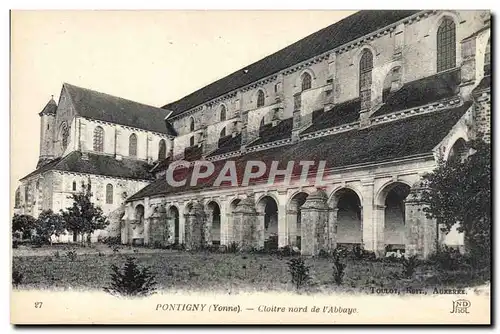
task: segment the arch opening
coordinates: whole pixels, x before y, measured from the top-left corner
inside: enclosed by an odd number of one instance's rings
[[[468,150],[467,145],[464,139],[463,138],[459,138],[453,145],[448,155],[448,161],[455,163],[456,162],[464,162],[467,157],[468,153]]]
[[[210,234],[211,241],[212,245],[221,245],[221,213],[219,205],[215,202],[211,201],[207,206],[209,213],[209,218]]]
[[[308,196],[308,194],[304,192],[299,192],[292,197],[289,204],[287,217],[289,238],[289,244],[296,247],[301,248],[301,238],[302,234],[301,231],[302,227],[301,222],[302,221],[301,214],[301,207],[305,202]]]
[[[180,240],[179,238],[180,234],[179,221],[179,211],[176,206],[172,206],[169,208],[168,215],[170,223],[170,230],[173,231],[173,235],[170,237],[174,244],[179,244]]]
[[[131,228],[133,229],[132,234],[132,245],[143,245],[144,243],[144,206],[140,204],[136,206],[135,211],[135,223],[133,227]]]
[[[405,200],[410,192],[410,186],[400,182],[396,182],[386,186],[382,194],[385,195],[384,204],[384,240],[386,252],[391,252],[398,251],[404,252],[406,243]]]
[[[337,245],[352,248],[356,246],[362,245],[363,241],[362,228],[362,218],[361,201],[358,195],[354,190],[348,188],[344,188],[337,191],[334,195],[334,208],[337,209],[337,216],[336,231]]]
[[[261,217],[261,228],[263,228],[264,234],[264,249],[278,249],[278,207],[276,201],[272,197],[268,196],[264,196],[258,203],[258,211]]]

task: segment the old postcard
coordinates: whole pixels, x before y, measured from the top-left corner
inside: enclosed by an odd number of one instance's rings
[[[491,324],[491,301],[491,18],[489,10],[447,10],[295,11],[11,11],[11,130],[12,262],[11,323],[18,324]]]

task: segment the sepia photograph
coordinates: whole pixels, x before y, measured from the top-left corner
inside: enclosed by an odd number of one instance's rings
[[[491,14],[489,10],[357,10],[347,11],[127,10],[11,10],[10,15],[10,70],[11,324],[472,324],[491,325],[492,226],[491,177]]]

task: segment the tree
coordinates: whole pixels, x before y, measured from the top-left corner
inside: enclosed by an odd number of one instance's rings
[[[104,288],[104,291],[117,296],[147,296],[155,293],[157,284],[155,280],[155,274],[152,273],[150,267],[146,266],[140,268],[137,264],[134,258],[128,257],[122,269],[114,264],[111,267],[112,271],[111,278],[111,285]]]
[[[51,236],[53,235],[58,236],[65,232],[65,223],[61,214],[55,213],[49,209],[41,212],[38,218],[35,223],[36,227],[35,229],[37,238],[40,243],[51,243]]]
[[[103,213],[101,208],[95,206],[91,201],[92,194],[89,187],[82,186],[82,191],[78,193],[72,194],[73,201],[73,205],[60,212],[62,212],[62,216],[66,224],[66,228],[73,233],[74,237],[79,234],[83,234],[87,233],[89,235],[96,230],[105,228],[109,223]]]
[[[19,232],[22,233],[22,237],[25,238],[29,238],[31,235],[31,231],[35,228],[35,224],[36,220],[35,218],[29,215],[23,214],[14,214],[13,218],[12,219],[12,236],[15,237],[17,236]]]
[[[425,189],[422,194],[422,199],[427,205],[425,211],[428,217],[436,219],[441,225],[443,232],[448,233],[453,226],[458,223],[457,230],[464,233],[466,244],[466,248],[476,266],[490,265],[491,237],[491,149],[490,145],[480,140],[473,140],[466,145],[473,154],[469,156],[463,161],[456,159],[450,159],[446,161],[440,161],[439,166],[431,173],[424,176]]]

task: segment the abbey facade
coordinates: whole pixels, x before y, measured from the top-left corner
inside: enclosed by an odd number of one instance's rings
[[[479,136],[490,141],[490,13],[486,11],[361,11],[315,33],[261,60],[161,108],[156,108],[65,84],[58,104],[51,100],[40,114],[42,127],[39,167],[24,178],[16,196],[16,210],[36,216],[43,209],[59,210],[69,205],[68,195],[84,186],[91,187],[95,200],[111,217],[113,227],[105,232],[120,235],[122,243],[156,245],[183,244],[188,248],[237,243],[240,247],[275,248],[289,245],[301,249],[302,254],[311,255],[343,245],[349,247],[360,245],[380,256],[395,249],[426,257],[450,237],[440,234],[437,222],[426,218],[420,198],[422,176],[436,167],[439,159],[463,159],[468,153],[464,143]],[[174,187],[166,181],[167,168],[176,160],[190,161],[192,166],[178,167],[176,176],[189,180],[196,160],[212,161],[217,171],[232,160],[240,174],[248,161],[280,162],[280,169],[285,170],[289,161],[326,161],[322,186],[314,183],[315,175],[293,182],[266,182],[267,174],[245,186],[213,185],[215,175],[193,186]]]

